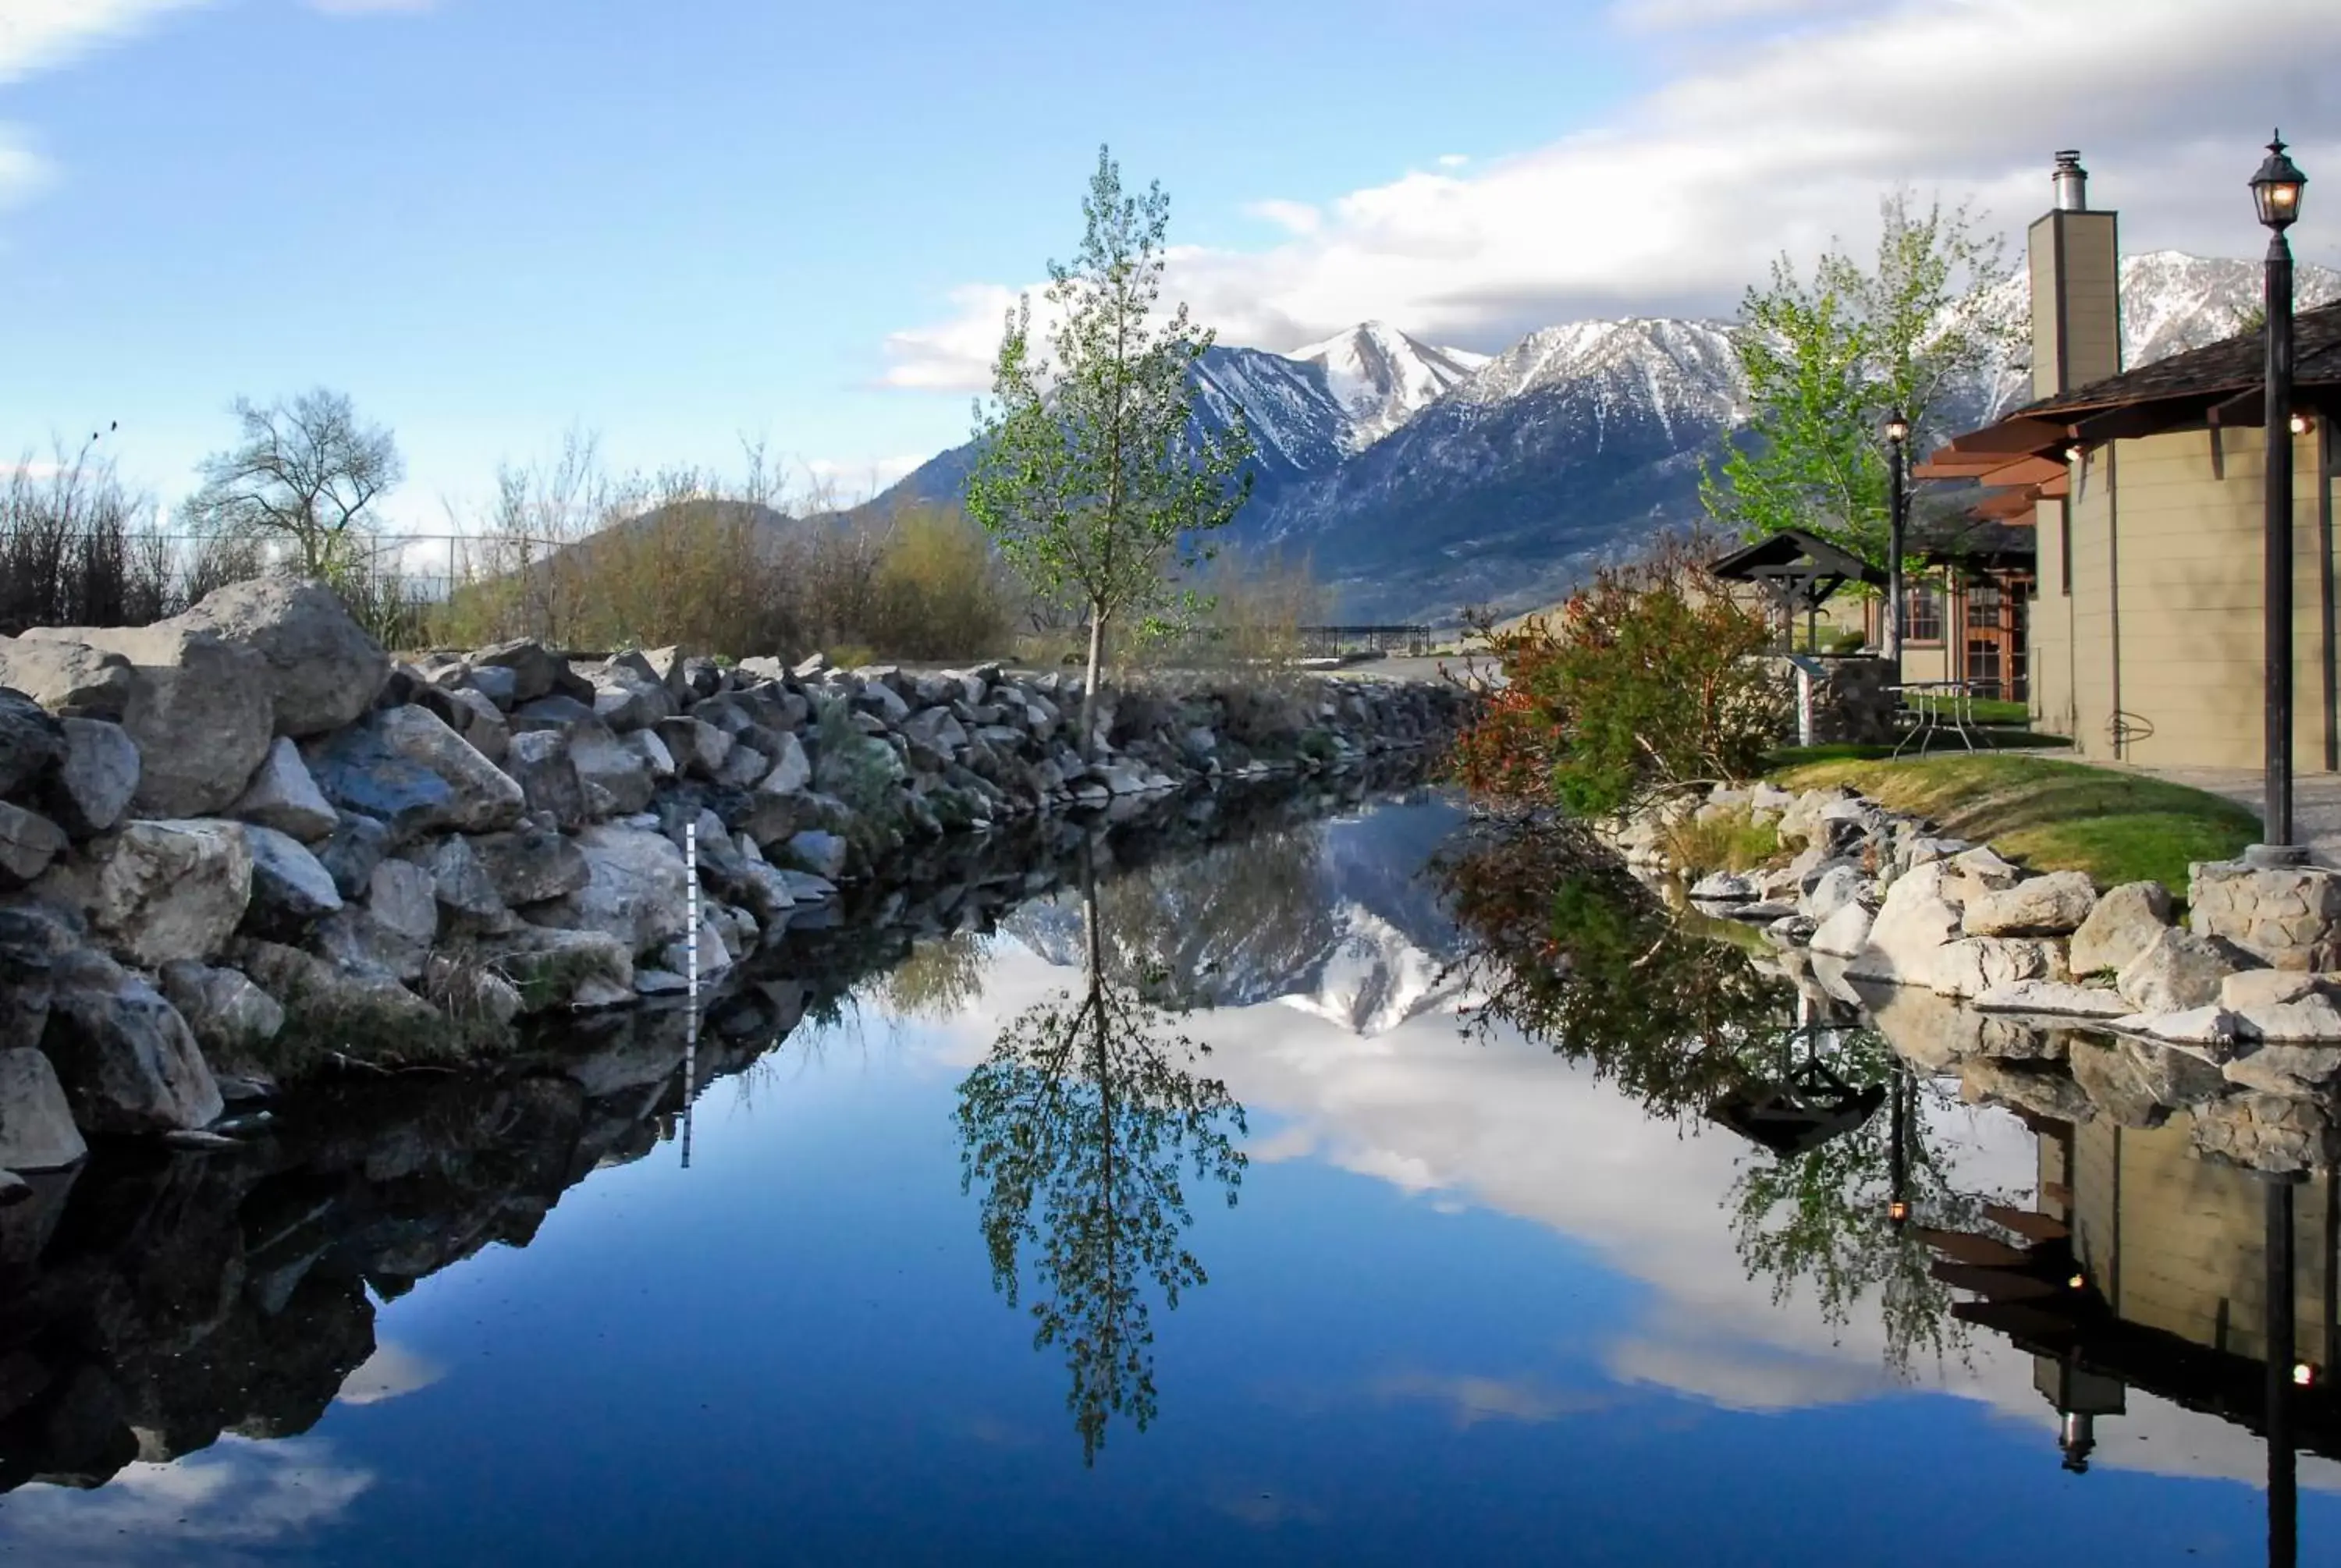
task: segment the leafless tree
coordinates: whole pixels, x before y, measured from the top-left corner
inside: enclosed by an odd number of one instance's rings
[[[319,387],[262,408],[241,397],[233,407],[242,432],[238,445],[204,460],[204,485],[187,504],[185,517],[198,531],[224,536],[284,541],[293,547],[306,575],[332,577],[357,564],[354,558],[374,533],[369,508],[404,476],[403,461],[388,428],[362,422],[346,395]]]

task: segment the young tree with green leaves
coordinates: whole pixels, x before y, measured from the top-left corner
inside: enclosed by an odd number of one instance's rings
[[[1911,451],[1923,451],[1950,393],[2011,365],[2023,323],[1992,305],[2009,272],[1999,239],[1981,233],[1968,208],[1917,210],[1899,191],[1881,202],[1881,233],[1875,263],[1866,265],[1834,243],[1804,277],[1785,254],[1774,261],[1768,284],[1748,289],[1733,337],[1744,368],[1752,411],[1748,439],[1735,442],[1720,467],[1702,474],[1702,500],[1716,521],[1752,540],[1798,527],[1883,566],[1888,551],[1890,477],[1883,426],[1898,409],[1912,422]]]
[[[1251,444],[1240,415],[1216,431],[1198,421],[1193,371],[1215,335],[1192,325],[1183,303],[1159,326],[1153,320],[1163,273],[1169,200],[1156,183],[1141,196],[1126,196],[1110,151],[1103,147],[1083,205],[1085,238],[1070,265],[1051,261],[1045,298],[1061,313],[1045,354],[1033,342],[1030,299],[1022,297],[1010,313],[995,366],[991,406],[977,405],[977,454],[965,503],[1011,566],[1040,596],[1078,602],[1088,616],[1089,642],[1081,749],[1085,760],[1095,755],[1098,687],[1109,626],[1160,614],[1177,601],[1171,572],[1208,558],[1207,535],[1230,521],[1250,494]]]

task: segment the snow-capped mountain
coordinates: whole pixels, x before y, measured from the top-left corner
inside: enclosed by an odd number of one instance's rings
[[[1489,356],[1454,348],[1433,347],[1380,322],[1368,322],[1321,342],[1292,351],[1289,359],[1320,367],[1332,399],[1350,419],[1350,452],[1356,452],[1381,439],[1468,379],[1489,362]]]
[[[1507,610],[1551,601],[1599,560],[1627,551],[1655,530],[1698,520],[1700,463],[1718,460],[1747,416],[1744,380],[1727,322],[1659,318],[1569,323],[1541,329],[1491,358],[1430,344],[1371,321],[1286,356],[1247,348],[1212,348],[1199,372],[1202,418],[1219,420],[1240,405],[1259,450],[1254,492],[1234,531],[1307,551],[1318,574],[1336,588],[1343,620],[1448,620],[1465,604]],[[2232,336],[2261,300],[2260,263],[2161,251],[2126,257],[2121,267],[2125,363],[2131,368]],[[1980,422],[2030,400],[2029,372],[2020,348],[2011,364],[1946,396],[1938,422],[1951,430]],[[965,447],[944,453],[897,487],[905,495],[955,495],[970,460]],[[2028,341],[2028,288],[2019,269],[1985,309],[2019,343]],[[2300,309],[2341,300],[2341,272],[2302,265],[2296,281]]]

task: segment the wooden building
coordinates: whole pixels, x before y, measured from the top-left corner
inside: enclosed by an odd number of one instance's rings
[[[2019,615],[2026,691],[2036,728],[2070,736],[2080,755],[2157,765],[2258,766],[2263,758],[2264,340],[2258,332],[2123,372],[2116,214],[2087,208],[2085,176],[2068,154],[2057,172],[2057,207],[2031,225],[2027,243],[2033,323],[2033,401],[1986,428],[1960,435],[1918,469],[1918,477],[1976,481],[1987,488],[1978,518],[2032,530],[2036,571]],[[2297,316],[2294,429],[2279,435],[2294,442],[2295,767],[2341,769],[2341,715],[2336,670],[2333,412],[2341,412],[2341,305]]]

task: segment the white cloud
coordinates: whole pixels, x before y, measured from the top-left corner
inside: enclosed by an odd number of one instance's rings
[[[383,1342],[364,1363],[354,1369],[344,1381],[335,1397],[342,1404],[364,1405],[385,1402],[427,1388],[445,1377],[445,1365],[395,1342]]]
[[[311,8],[325,14],[348,15],[386,14],[414,14],[436,9],[440,0],[305,0]]]
[[[329,1444],[312,1438],[264,1443],[226,1436],[211,1448],[168,1464],[133,1463],[95,1493],[36,1484],[10,1494],[0,1522],[0,1548],[56,1568],[102,1568],[178,1560],[188,1548],[213,1561],[222,1549],[280,1545],[307,1536],[337,1520],[375,1481],[371,1470],[340,1462]]]
[[[90,48],[131,35],[164,13],[202,4],[205,0],[5,0],[0,6],[0,82],[13,81],[66,63]]]
[[[1878,196],[1900,183],[1954,203],[1972,196],[1993,227],[2013,237],[2047,202],[2052,152],[2080,146],[2100,204],[2120,208],[2129,246],[2256,255],[2261,241],[2243,190],[2272,118],[2296,122],[2305,167],[2341,168],[2341,137],[2329,131],[2341,64],[2341,8],[2326,0],[2264,0],[2248,28],[2204,0],[1968,0],[1964,4],[1792,5],[1787,0],[1630,0],[1615,15],[1619,25],[1740,18],[1756,32],[1627,106],[1616,118],[1504,160],[1413,173],[1310,209],[1279,199],[1251,206],[1260,215],[1318,213],[1314,225],[1260,250],[1180,249],[1170,257],[1169,290],[1228,342],[1285,350],[1367,319],[1385,319],[1430,340],[1490,351],[1553,321],[1616,313],[1727,313],[1780,250],[1807,257],[1837,234],[1858,245],[1874,235]],[[953,291],[949,319],[890,337],[884,381],[901,388],[981,390],[1013,288],[981,283]],[[2341,259],[2341,220],[2306,223],[2294,239],[2306,259]],[[2264,39],[2285,38],[2284,64],[2270,67]]]
[[[1439,156],[1437,161],[1439,166],[1446,168],[1459,168],[1468,164],[1470,161],[1468,155],[1459,154],[1446,154]]]
[[[1311,235],[1321,230],[1323,218],[1320,209],[1306,203],[1275,199],[1268,199],[1251,203],[1245,211],[1276,224],[1295,235]]]
[[[927,461],[928,454],[895,454],[859,459],[810,459],[803,465],[815,494],[827,504],[852,505],[874,496]]]

